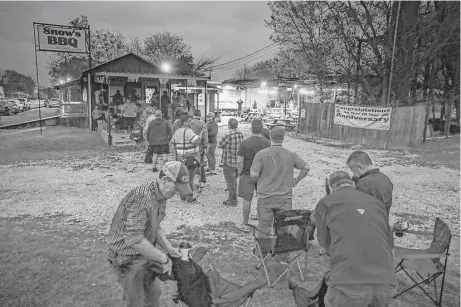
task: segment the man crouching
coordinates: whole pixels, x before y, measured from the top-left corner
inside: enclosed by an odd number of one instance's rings
[[[180,257],[179,251],[172,246],[165,236],[164,232],[159,226],[165,215],[166,200],[174,196],[177,191],[181,197],[192,194],[189,184],[188,168],[180,161],[172,161],[166,163],[156,179],[152,181],[137,187],[132,190],[124,197],[119,206],[112,221],[108,237],[109,253],[109,260],[116,274],[118,283],[122,286],[124,307],[158,307],[161,291],[158,276],[171,271],[171,262],[168,256]]]
[[[320,245],[330,257],[330,278],[327,282],[328,288],[325,298],[325,306],[330,307],[355,306],[389,306],[396,291],[397,282],[393,267],[392,250],[392,233],[388,224],[388,214],[385,207],[379,199],[355,189],[354,184],[349,175],[342,171],[337,171],[330,176],[328,182],[332,193],[321,199],[315,209],[315,216],[317,223],[317,238]]]

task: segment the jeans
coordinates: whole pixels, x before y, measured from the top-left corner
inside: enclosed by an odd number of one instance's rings
[[[237,179],[236,181],[237,175],[237,168],[229,166],[225,164],[223,166],[223,171],[224,177],[226,182],[229,195],[228,200],[232,203],[236,204],[237,202]]]
[[[292,199],[290,198],[285,199],[281,198],[270,198],[264,199],[258,198],[257,207],[258,216],[259,228],[263,233],[259,232],[259,239],[269,238],[265,233],[269,233],[272,227],[274,215],[274,212],[281,211],[292,210]],[[279,233],[287,232],[283,229],[278,229]]]
[[[149,262],[145,257],[133,258],[131,261],[129,256],[119,256],[111,257],[110,255],[109,259],[113,270],[117,278],[117,282],[122,286],[122,307],[160,307],[159,300],[161,293],[161,286],[159,278],[152,278],[151,274],[148,269]]]
[[[324,301],[326,307],[353,307],[357,306],[370,307],[393,307],[392,303],[393,297],[396,293],[396,287],[389,285],[361,285],[342,285],[328,288]]]
[[[209,144],[209,148],[207,154],[208,164],[208,168],[212,171],[214,171],[216,168],[216,159],[215,152],[217,144]]]

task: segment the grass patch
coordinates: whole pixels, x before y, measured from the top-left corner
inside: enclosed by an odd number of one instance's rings
[[[11,219],[0,219],[1,245],[0,255],[3,265],[1,272],[0,297],[3,306],[27,307],[38,306],[56,307],[61,306],[120,306],[120,294],[112,272],[107,262],[105,236],[99,229],[86,228],[66,214],[61,214],[39,218],[24,216]],[[216,225],[209,225],[194,228],[182,226],[170,235],[170,239],[175,245],[187,239],[194,247],[203,246],[209,248],[213,263],[223,277],[238,284],[243,284],[256,278],[257,272],[253,269],[256,262],[250,251],[254,244],[252,237],[237,231],[232,223],[223,223]],[[293,295],[287,287],[286,279],[282,279],[274,289],[264,288],[256,292],[251,305],[257,307],[294,306]],[[445,306],[459,306],[459,246],[452,251],[452,257],[449,262],[450,272],[447,276],[444,302]],[[327,262],[318,256],[315,247],[309,253],[306,285],[313,288],[327,268]],[[415,289],[402,297],[403,306],[433,306]],[[164,287],[164,294],[161,299],[161,306],[176,306],[171,299],[176,290],[174,283],[168,282]]]

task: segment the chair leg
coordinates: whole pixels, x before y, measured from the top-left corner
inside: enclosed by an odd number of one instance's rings
[[[431,295],[430,296],[422,286],[421,288],[421,284],[426,282],[427,281],[434,277],[432,276],[431,276],[419,282],[416,281],[406,270],[402,268],[402,269],[406,274],[415,284],[412,286],[406,289],[400,293],[394,296],[394,298],[395,298],[408,291],[416,287],[419,287],[424,293],[436,306],[441,306],[439,305],[438,305],[437,301],[433,299]]]
[[[260,257],[261,255],[262,261],[262,265],[265,272],[269,287],[271,287],[271,284],[269,276],[265,263],[266,259],[271,255],[269,254],[267,254],[266,257],[263,258],[262,256],[262,252],[258,243],[257,245],[259,253]]]
[[[298,260],[296,260],[297,265],[301,276],[302,281],[304,282],[305,281],[304,276],[303,274]]]

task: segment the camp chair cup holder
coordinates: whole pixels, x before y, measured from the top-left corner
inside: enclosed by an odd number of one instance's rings
[[[259,262],[255,267],[257,269],[263,268],[266,275],[269,287],[273,287],[283,276],[291,270],[293,265],[297,265],[302,280],[304,281],[304,275],[299,262],[299,258],[305,253],[305,271],[307,267],[307,254],[309,247],[309,240],[313,240],[313,232],[315,228],[311,220],[311,210],[288,210],[286,211],[274,211],[274,215],[271,228],[270,233],[264,232],[254,225],[250,225],[256,244],[256,248],[253,253],[257,257]],[[273,282],[271,282],[266,265],[266,262],[272,257],[276,257],[288,266]],[[289,253],[295,253],[295,255],[289,258]],[[258,237],[263,234],[263,238]]]

